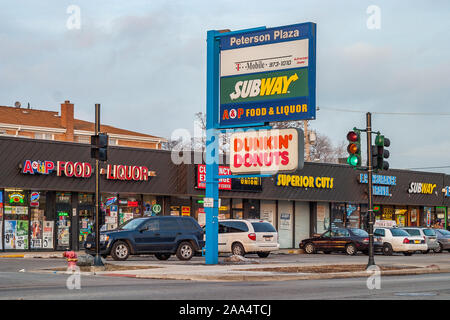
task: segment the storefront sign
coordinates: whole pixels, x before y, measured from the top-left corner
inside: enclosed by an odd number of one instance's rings
[[[191,208],[188,206],[182,206],[182,216],[190,216],[190,212]]]
[[[396,226],[396,222],[393,220],[376,220],[374,224],[374,227],[378,227],[391,228],[395,226]]]
[[[415,182],[411,182],[409,186],[408,193],[413,194],[433,194],[434,190],[435,189],[437,185],[432,183],[425,183]]]
[[[443,192],[445,197],[450,197],[450,186],[446,186],[446,187],[442,189],[442,193]]]
[[[9,203],[12,204],[16,204],[18,203],[23,204],[24,202],[25,195],[23,193],[19,192],[8,193]]]
[[[143,166],[114,165],[107,165],[107,169],[101,169],[99,174],[106,174],[106,178],[110,180],[143,181],[148,181],[149,177],[157,175],[154,171],[150,171],[147,167]]]
[[[154,214],[158,214],[160,213],[162,209],[161,205],[157,204],[154,204],[152,207],[152,212],[156,213]]]
[[[37,174],[48,175],[55,171],[56,171],[57,176],[61,176],[79,178],[91,178],[93,171],[92,164],[85,162],[59,161],[54,162],[52,161],[39,161],[26,160],[20,166],[22,174]],[[150,176],[156,176],[155,171],[150,171],[147,167],[143,166],[113,165],[107,165],[106,169],[104,168],[100,169],[100,174],[105,175],[107,179],[111,180],[134,181],[148,181]]]
[[[397,178],[395,176],[373,175],[372,176],[372,192],[374,196],[385,196],[389,197],[393,195],[390,194],[390,186],[394,186],[398,183],[396,183]],[[359,177],[359,183],[363,184],[367,184],[368,182],[368,174],[360,174]]]
[[[54,162],[50,161],[42,161],[36,160],[38,161],[25,160],[22,166],[23,167],[22,172],[22,173],[29,174],[42,174],[47,175],[52,172],[55,168]]]
[[[38,192],[32,192],[30,198],[30,206],[35,207],[39,207],[39,205],[40,193]]]
[[[284,186],[284,187],[288,186],[304,188],[332,189],[333,189],[334,185],[334,178],[330,177],[321,177],[305,176],[282,174],[278,174],[275,180],[276,186]]]
[[[219,190],[237,191],[254,192],[258,192],[262,191],[262,182],[261,178],[257,177],[253,177],[251,178],[223,178],[219,179]],[[206,165],[197,165],[197,171],[196,188],[201,189],[206,189]],[[231,171],[229,167],[225,166],[219,166],[219,176],[224,175],[231,175]]]
[[[304,158],[303,152],[304,148],[304,135],[301,129],[284,129],[262,130],[247,132],[239,132],[231,134],[230,143],[231,150],[230,155],[231,164],[230,167],[233,174],[239,174],[289,172],[303,168]]]

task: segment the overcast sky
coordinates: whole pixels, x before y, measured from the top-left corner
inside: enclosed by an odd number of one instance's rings
[[[75,104],[75,117],[94,122],[94,103],[102,104],[102,123],[126,129],[167,137],[177,128],[193,129],[194,112],[205,112],[206,32],[212,29],[227,29],[236,30],[260,26],[274,27],[304,22],[317,22],[317,103],[320,109],[310,127],[329,136],[337,145],[354,126],[365,127],[365,111],[373,112],[373,127],[391,139],[391,168],[406,168],[450,166],[450,116],[384,115],[375,112],[424,113],[450,113],[450,2],[445,0],[421,1],[352,1],[284,0],[270,1],[159,1],[155,0],[141,1],[89,1],[85,0],[23,1],[3,1],[0,7],[0,105],[12,105],[19,100],[24,107],[29,102],[33,108],[59,111],[61,102],[68,99]],[[366,24],[371,15],[366,12],[371,4],[381,9],[381,29],[369,29]],[[67,21],[73,16],[67,12],[71,4],[80,7],[81,29],[67,29]],[[448,168],[429,171],[450,173]],[[342,112],[336,108],[363,112]]]

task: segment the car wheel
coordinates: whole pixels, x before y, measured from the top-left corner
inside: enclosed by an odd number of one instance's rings
[[[193,257],[194,253],[194,249],[191,243],[189,242],[182,242],[178,247],[176,254],[177,258],[184,261],[189,260]]]
[[[130,249],[127,243],[123,241],[118,241],[113,244],[111,251],[111,255],[114,260],[118,261],[122,261],[126,260],[129,256],[130,252]]]
[[[305,245],[304,250],[307,254],[311,254],[315,253],[315,249],[314,244],[310,242]]]
[[[258,252],[257,255],[261,258],[267,258],[269,256],[270,252]]]
[[[410,252],[404,252],[402,253],[406,256],[410,256],[414,253]]]
[[[232,246],[232,254],[235,255],[244,256],[245,254],[245,250],[241,243],[234,243]]]
[[[393,251],[392,247],[389,243],[385,243],[383,246],[383,254],[387,256],[392,256]]]
[[[351,243],[347,245],[345,249],[348,256],[349,255],[355,255],[357,252],[356,246],[352,243]]]
[[[160,253],[156,253],[155,256],[158,260],[167,260],[169,259],[171,255],[169,254]]]
[[[443,247],[441,243],[439,243],[438,248],[434,249],[434,252],[437,253],[441,253],[443,251]]]

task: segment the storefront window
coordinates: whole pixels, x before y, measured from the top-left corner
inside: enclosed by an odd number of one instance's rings
[[[330,211],[329,204],[327,203],[325,204],[317,204],[317,234],[321,234],[327,230],[329,230],[330,224]]]
[[[231,217],[231,201],[232,200],[228,199],[221,198],[221,205],[219,208],[218,220],[219,219],[221,220],[226,219],[230,219]]]
[[[419,208],[415,207],[409,207],[408,212],[408,226],[418,226],[419,224]]]
[[[435,213],[433,219],[432,217],[432,222],[431,227],[437,229],[445,229],[446,207],[436,207]]]
[[[163,204],[162,203],[162,198],[160,197],[153,196],[149,195],[145,195],[143,196],[144,216],[152,216],[161,215],[163,214],[162,209]]]
[[[5,192],[4,221],[4,241],[6,250],[25,250],[29,249],[28,242],[29,220],[28,193],[22,190],[16,189],[6,189]]]
[[[344,221],[346,214],[346,207],[345,203],[332,203],[331,208],[331,227],[332,229],[345,227],[344,226]]]
[[[407,212],[408,212],[407,208],[401,207],[396,207],[395,210],[395,217],[396,225],[399,227],[405,227],[407,222]]]
[[[57,243],[56,241],[57,250],[70,250],[70,245],[71,215],[72,207],[71,203],[72,195],[73,194],[69,193],[58,192],[56,195],[56,205],[57,227]]]
[[[244,216],[243,203],[242,199],[232,199],[232,219],[243,219]]]
[[[30,212],[31,234],[31,249],[53,249],[53,229],[54,221],[47,221],[46,212],[46,192],[31,191],[30,196]],[[49,233],[49,228],[51,229],[51,233]],[[44,234],[44,228],[46,232]]]
[[[396,212],[393,206],[383,206],[382,211],[382,212],[381,220],[395,220],[395,216],[394,216]]]
[[[345,226],[348,228],[359,228],[360,226],[360,206],[357,204],[347,204],[346,207],[346,213]]]
[[[141,195],[119,195],[119,224],[121,225],[125,222],[134,218],[138,218],[144,216],[141,208],[142,204],[142,199]]]

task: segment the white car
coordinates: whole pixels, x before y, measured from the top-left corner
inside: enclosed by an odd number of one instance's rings
[[[228,220],[219,220],[218,249],[219,253],[230,253],[243,256],[247,253],[255,253],[262,258],[269,256],[270,252],[279,250],[278,235],[277,231],[269,222],[261,220],[244,220],[230,219]]]
[[[411,255],[417,251],[427,251],[427,245],[423,237],[417,236],[412,236],[404,230],[397,228],[376,228],[374,231],[374,236],[380,237],[383,243],[383,254],[390,256],[394,252],[401,252],[405,255]]]
[[[402,229],[412,236],[418,236],[425,240],[427,247],[426,249],[422,250],[421,249],[422,253],[427,253],[431,250],[435,250],[439,249],[439,242],[438,242],[436,233],[433,229],[424,227],[403,227]]]

